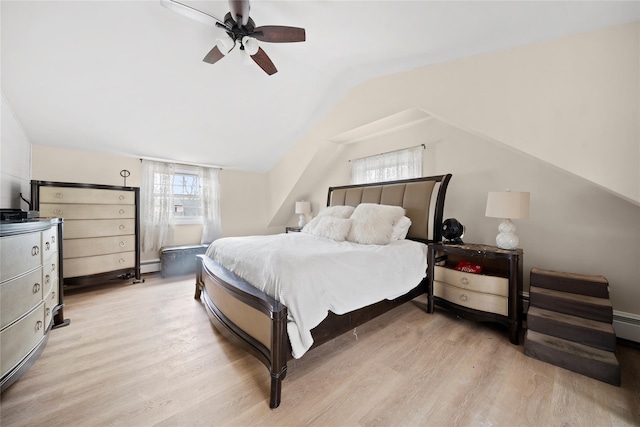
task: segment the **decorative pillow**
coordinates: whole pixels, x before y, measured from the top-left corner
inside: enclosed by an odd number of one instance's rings
[[[333,217],[338,218],[347,219],[351,216],[356,207],[350,206],[337,205],[328,207],[319,212],[317,216],[312,219],[303,227],[302,231],[311,234],[315,234],[314,231],[315,227],[319,224],[321,218],[326,217]]]
[[[347,236],[347,240],[355,243],[384,245],[390,243],[393,231],[393,226],[404,216],[405,212],[404,208],[397,206],[382,205],[367,203],[363,203],[358,205],[351,216],[352,226]]]
[[[351,227],[351,220],[349,219],[339,218],[326,215],[324,216],[319,216],[315,218],[316,222],[311,228],[308,228],[312,221],[308,225],[304,227],[302,231],[316,236],[331,239],[337,241],[344,241]]]
[[[408,217],[404,216],[394,224],[391,239],[391,241],[397,240],[401,240],[405,239],[408,233],[409,229],[411,225],[411,221]]]
[[[322,210],[317,216],[330,216],[340,218],[347,219],[351,216],[355,209],[355,207],[346,205],[338,205],[334,206],[330,206]]]

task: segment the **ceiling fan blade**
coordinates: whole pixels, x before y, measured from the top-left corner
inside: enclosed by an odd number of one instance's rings
[[[214,64],[225,56],[220,50],[217,45],[211,49],[203,59],[203,61],[208,63],[210,64]]]
[[[201,11],[186,5],[173,0],[160,0],[161,4],[167,8],[171,10],[189,18],[210,26],[214,26],[214,27],[218,24],[224,26],[224,22],[213,16]]]
[[[258,48],[258,51],[253,55],[251,57],[254,61],[257,64],[269,75],[274,75],[277,71],[276,67],[262,48]]]
[[[261,41],[274,43],[295,42],[302,42],[306,40],[306,36],[305,29],[303,28],[284,26],[262,26],[255,28],[251,36]]]

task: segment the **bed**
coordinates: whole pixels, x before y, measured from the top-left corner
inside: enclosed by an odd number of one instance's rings
[[[274,270],[272,266],[284,264],[283,259],[272,263],[270,254],[277,254],[287,246],[293,247],[293,252],[301,252],[304,247],[316,248],[314,240],[323,245],[312,254],[307,254],[304,262],[292,260],[287,268],[296,268],[296,271],[281,269],[297,283],[312,282],[311,288],[319,288],[318,283],[326,283],[326,292],[333,292],[331,286],[340,279],[335,272],[343,273],[353,283],[357,282],[343,263],[362,258],[348,258],[355,245],[374,252],[398,249],[411,246],[411,250],[430,242],[440,242],[445,195],[451,174],[391,182],[334,187],[328,188],[327,211],[351,206],[359,211],[374,204],[381,205],[380,210],[393,206],[402,208],[411,225],[404,240],[395,241],[388,245],[361,245],[339,239],[322,243],[318,236],[307,233],[293,233],[271,236],[257,236],[253,238],[229,238],[214,242],[205,255],[197,255],[195,298],[201,300],[212,322],[222,334],[254,355],[268,368],[271,377],[270,408],[276,408],[280,405],[282,382],[287,372],[287,361],[294,357],[300,357],[306,352],[424,293],[428,293],[426,275],[426,256],[419,268],[424,269],[419,276],[407,276],[402,280],[385,280],[397,283],[399,287],[378,294],[376,301],[357,300],[359,291],[352,292],[356,298],[353,306],[358,308],[351,310],[349,304],[330,305],[325,318],[316,325],[317,317],[310,324],[309,337],[305,329],[300,327],[303,344],[302,350],[291,332],[299,320],[291,318],[305,313],[286,299],[290,307],[270,295],[279,296],[262,282],[261,275],[248,276],[240,262],[245,265],[264,263],[264,269]],[[344,262],[331,271],[335,274],[326,276],[310,268],[319,261],[318,253],[330,252],[326,245],[347,251],[339,255]],[[403,253],[387,252],[377,255],[390,260],[394,257],[416,257]],[[234,249],[232,244],[242,240],[251,245],[248,249]],[[260,246],[269,247],[272,252],[262,254],[257,251]],[[240,253],[253,254],[253,258],[244,261]],[[252,277],[254,283],[244,277]],[[285,253],[284,260],[291,255]],[[341,285],[333,288],[345,288]]]

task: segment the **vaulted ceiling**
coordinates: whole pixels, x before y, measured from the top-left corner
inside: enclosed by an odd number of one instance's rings
[[[162,6],[159,1],[1,1],[1,89],[31,143],[209,165],[265,173],[352,88],[371,78],[436,63],[637,20],[638,2],[592,1],[470,1],[252,1],[251,16],[257,25],[288,25],[306,28],[306,43],[261,44],[279,71],[270,77],[237,49],[214,65],[201,61],[218,39],[226,37],[222,30],[190,19]],[[229,8],[227,1],[187,1],[183,3],[222,19]]]

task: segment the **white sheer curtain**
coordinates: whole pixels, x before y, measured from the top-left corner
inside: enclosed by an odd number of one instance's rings
[[[201,168],[202,198],[202,203],[203,227],[201,239],[201,243],[209,243],[221,237],[220,200],[219,169],[210,168]]]
[[[422,159],[423,145],[353,160],[351,162],[351,184],[357,184],[398,180],[402,179],[417,178],[422,176]]]
[[[175,164],[142,160],[141,209],[142,251],[147,252],[157,250],[164,246],[172,244],[174,232],[174,215],[173,182]]]

